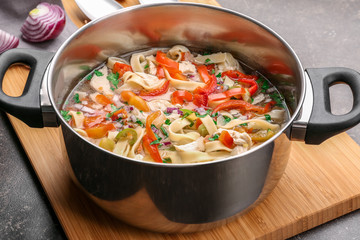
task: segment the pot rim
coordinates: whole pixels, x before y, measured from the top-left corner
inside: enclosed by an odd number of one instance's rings
[[[50,64],[49,72],[46,81],[48,81],[47,88],[51,104],[58,117],[63,124],[61,125],[68,127],[75,134],[84,141],[105,152],[119,158],[128,160],[137,163],[157,166],[162,167],[195,167],[205,165],[221,163],[221,162],[234,160],[239,157],[244,157],[271,143],[288,129],[289,129],[299,114],[304,102],[306,85],[304,69],[296,53],[286,41],[277,33],[269,27],[257,20],[244,14],[226,8],[200,3],[195,3],[176,2],[172,3],[157,3],[141,5],[137,5],[120,9],[112,13],[94,20],[93,20],[80,28],[65,41],[56,52]],[[51,89],[53,79],[52,77],[54,70],[54,66],[60,55],[68,45],[73,40],[86,29],[91,27],[99,22],[104,21],[108,18],[126,12],[134,11],[138,9],[157,7],[166,5],[174,6],[179,5],[191,7],[197,7],[208,8],[234,15],[247,20],[259,26],[277,38],[286,48],[291,54],[297,65],[301,80],[301,92],[298,104],[292,116],[277,134],[265,142],[239,155],[232,156],[222,159],[204,162],[194,163],[190,163],[172,164],[152,162],[134,159],[118,155],[102,148],[87,140],[74,130],[62,117],[58,109],[55,107],[56,105]]]

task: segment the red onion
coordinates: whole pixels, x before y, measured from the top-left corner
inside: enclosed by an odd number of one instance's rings
[[[9,49],[15,48],[17,47],[19,43],[19,39],[16,37],[4,31],[0,30],[0,54]]]
[[[44,2],[39,4],[38,4],[36,8],[30,11],[28,16],[25,21],[21,29],[24,39],[31,42],[41,42],[52,39],[56,38],[63,30],[65,25],[65,14],[63,9],[57,5]]]
[[[166,113],[170,114],[174,112],[172,111],[177,111],[178,114],[183,115],[183,112],[178,109],[180,108],[168,107],[167,106]]]

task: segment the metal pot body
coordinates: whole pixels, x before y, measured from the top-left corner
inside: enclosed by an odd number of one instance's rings
[[[32,127],[57,126],[60,121],[69,158],[68,167],[71,176],[81,189],[101,207],[111,214],[132,225],[151,230],[165,232],[186,232],[204,230],[227,222],[249,210],[263,200],[276,185],[283,173],[290,155],[291,139],[299,139],[312,144],[319,144],[327,138],[360,123],[360,75],[353,70],[341,68],[321,69],[307,69],[305,73],[296,55],[289,45],[273,31],[255,20],[243,15],[226,9],[198,4],[173,3],[148,5],[124,9],[89,23],[71,36],[56,53],[48,67],[52,54],[31,50],[14,49],[0,55],[0,85],[7,68],[13,63],[21,61],[31,66],[28,82],[21,97],[9,97],[0,90],[0,108],[17,117]],[[60,110],[68,94],[89,71],[101,64],[109,57],[152,48],[169,47],[179,44],[184,45],[194,51],[229,52],[245,64],[247,68],[257,71],[269,79],[284,97],[289,111],[288,121],[276,135],[266,142],[238,156],[211,162],[181,165],[152,163],[130,159],[113,154],[87,141],[71,128],[61,116]],[[328,87],[339,81],[347,83],[353,91],[354,103],[353,109],[345,115],[331,115]]]
[[[70,162],[72,176],[81,188],[100,206],[113,215],[128,223],[143,228],[165,232],[203,230],[223,223],[229,218],[240,214],[254,206],[272,190],[284,171],[290,152],[290,143],[286,131],[292,119],[273,140],[254,149],[244,155],[210,163],[178,165],[155,164],[126,159],[106,151],[86,141],[69,127],[67,123],[61,120],[62,129]],[[154,47],[167,47],[177,44],[182,44],[192,49],[215,51],[229,51],[251,68],[262,70],[264,75],[269,75],[266,68],[274,58],[286,63],[292,72],[292,76],[285,76],[278,75],[275,83],[288,82],[286,90],[280,86],[280,91],[288,91],[283,95],[290,96],[293,101],[289,107],[293,118],[298,110],[304,94],[303,70],[296,56],[288,45],[272,31],[254,20],[231,11],[206,5],[188,4],[158,4],[126,9],[90,23],[75,34],[60,48],[52,61],[48,77],[51,100],[58,113],[62,103],[69,92],[85,73],[79,66],[96,67],[108,57]]]

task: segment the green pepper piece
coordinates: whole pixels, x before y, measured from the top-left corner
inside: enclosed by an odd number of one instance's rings
[[[134,145],[137,139],[137,133],[134,129],[130,128],[127,128],[119,132],[115,138],[117,141],[121,139],[121,140],[126,139],[128,139],[128,142],[130,146]]]

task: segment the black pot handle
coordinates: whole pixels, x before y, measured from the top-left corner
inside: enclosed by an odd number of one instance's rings
[[[1,89],[0,94],[0,109],[5,111],[21,120],[29,126],[40,128],[44,127],[43,119],[42,115],[40,97],[40,92],[43,76],[48,65],[55,53],[31,49],[12,49],[5,52],[0,55],[0,85]],[[5,73],[11,65],[17,63],[22,63],[29,66],[31,68],[22,95],[18,97],[12,97],[5,94],[2,88],[3,84],[3,80]]]
[[[319,144],[329,138],[354,126],[360,122],[360,74],[352,69],[344,68],[314,68],[312,69],[306,69],[312,83],[314,100],[312,112],[306,129],[305,143],[310,144]],[[329,90],[330,86],[337,82],[342,82],[348,84],[352,91],[353,95],[353,108],[349,113],[341,115],[334,115],[331,113],[330,102],[330,97]]]

